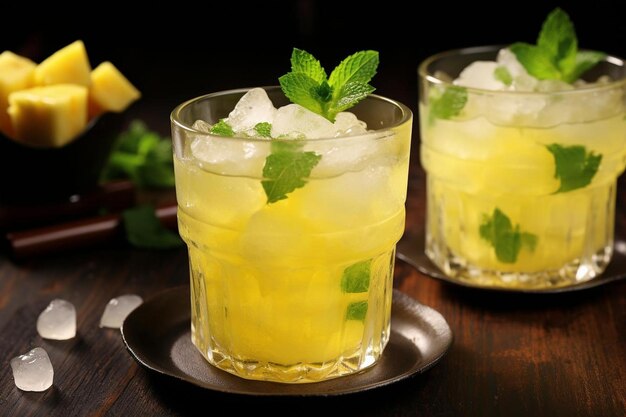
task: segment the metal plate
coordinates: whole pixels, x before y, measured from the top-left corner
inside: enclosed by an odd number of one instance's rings
[[[492,291],[516,293],[551,294],[583,290],[595,287],[626,278],[626,238],[615,235],[614,251],[612,259],[605,271],[599,276],[585,282],[566,286],[536,289],[523,289],[478,285],[465,281],[460,281],[447,276],[425,255],[425,238],[422,234],[414,236],[405,235],[397,245],[396,254],[397,258],[411,265],[423,274],[433,278],[463,287]]]
[[[188,287],[180,287],[165,291],[145,302],[127,317],[121,329],[124,342],[130,352],[139,363],[152,370],[214,391],[262,396],[326,396],[353,393],[376,388],[396,382],[428,369],[438,362],[447,351],[452,341],[452,333],[445,319],[436,311],[418,302],[397,290],[393,294],[391,329],[390,340],[377,364],[358,374],[341,377],[317,383],[287,384],[249,380],[238,377],[210,365],[191,342],[190,331],[190,299]]]

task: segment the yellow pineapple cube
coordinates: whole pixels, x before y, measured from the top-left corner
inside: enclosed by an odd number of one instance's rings
[[[0,131],[9,136],[13,135],[10,119],[7,111],[9,104],[8,99],[9,95],[13,92],[31,87],[33,82],[33,75],[36,64],[30,60],[15,54],[9,51],[4,51],[0,56]]]
[[[59,84],[51,86],[36,87],[11,93],[9,97],[9,112],[14,130],[14,137],[19,140],[32,145],[46,147],[61,147],[73,140],[83,131],[87,123],[87,87],[69,84]]]
[[[36,67],[34,77],[35,85],[42,86],[58,84],[77,84],[89,87],[90,83],[90,76],[91,68],[83,41],[77,41],[59,50],[43,61]]]
[[[109,62],[103,62],[91,72],[90,105],[90,112],[92,116],[106,111],[121,112],[142,95],[115,66]]]

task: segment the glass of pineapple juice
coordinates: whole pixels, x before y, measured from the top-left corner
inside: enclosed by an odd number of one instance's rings
[[[427,174],[426,255],[449,277],[469,285],[517,289],[545,289],[566,286],[593,279],[603,272],[613,255],[614,219],[617,177],[624,171],[626,156],[626,66],[620,58],[608,57],[585,75],[586,80],[595,84],[564,91],[546,92],[494,91],[454,86],[451,81],[468,65],[477,60],[494,61],[498,48],[484,47],[445,52],[426,59],[419,67],[420,101],[421,162]],[[461,95],[460,111],[440,108],[444,94],[449,108]]]
[[[243,378],[291,383],[315,382],[360,371],[374,364],[381,354],[390,336],[390,316],[395,246],[404,231],[412,114],[406,105],[372,94],[351,110],[357,117],[376,129],[359,136],[302,140],[303,150],[322,156],[303,185],[282,200],[269,203],[262,185],[264,160],[280,140],[222,137],[196,130],[191,126],[198,118],[212,124],[227,116],[246,90],[232,90],[198,97],[180,105],[171,115],[180,234],[188,245],[191,287],[193,343],[211,364]],[[279,88],[267,88],[267,92],[276,107],[289,103]],[[206,145],[213,154],[199,156],[197,151]]]

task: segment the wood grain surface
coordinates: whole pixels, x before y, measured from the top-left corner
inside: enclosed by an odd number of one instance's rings
[[[0,263],[0,416],[177,416],[218,414],[217,410],[269,412],[273,415],[314,415],[337,411],[342,415],[383,416],[626,416],[626,281],[575,293],[547,295],[500,294],[460,288],[425,277],[400,260],[396,264],[395,287],[443,314],[454,332],[454,344],[441,362],[425,373],[374,391],[337,397],[305,398],[259,398],[211,392],[144,369],[128,354],[118,331],[98,328],[100,316],[109,299],[125,293],[137,293],[146,299],[164,289],[186,283],[188,279],[187,255],[184,249],[157,252],[136,250],[119,243],[16,263],[3,255]],[[10,358],[41,345],[48,351],[55,369],[54,387],[44,393],[25,393],[14,386],[9,362]],[[63,298],[75,304],[78,316],[78,337],[68,341],[45,341],[37,335],[35,323],[38,315],[53,298]],[[407,205],[407,228],[417,232],[423,227],[424,203],[423,174],[414,156]],[[626,231],[624,187],[620,185],[617,226]]]

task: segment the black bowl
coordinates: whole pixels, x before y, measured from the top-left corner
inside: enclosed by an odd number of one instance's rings
[[[0,204],[26,204],[63,201],[74,195],[90,191],[98,185],[100,174],[109,157],[114,143],[124,124],[124,114],[107,113],[91,121],[83,133],[69,144],[59,148],[37,148],[23,145],[0,134]]]

